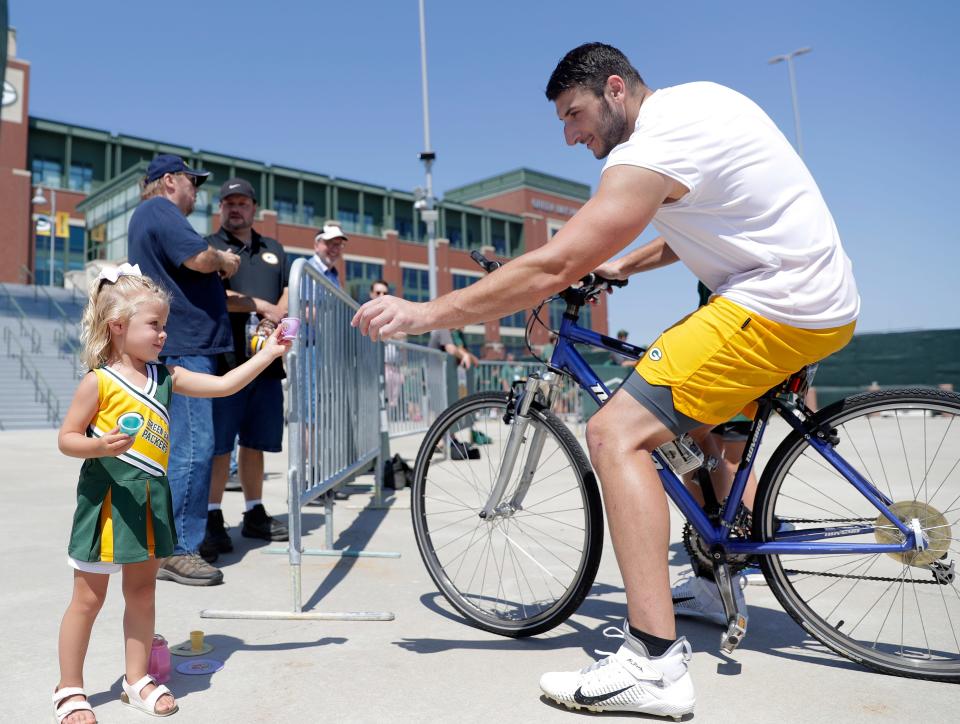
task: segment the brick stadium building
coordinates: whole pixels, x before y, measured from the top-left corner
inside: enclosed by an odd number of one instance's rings
[[[261,200],[257,231],[278,239],[291,257],[312,254],[313,236],[325,219],[338,219],[350,238],[339,271],[353,297],[363,299],[371,280],[381,277],[389,282],[394,293],[417,302],[429,298],[425,231],[412,192],[338,178],[314,171],[272,165],[234,156],[29,116],[30,63],[16,57],[15,37],[11,31],[0,130],[0,235],[0,281],[45,284],[68,285],[91,265],[126,258],[126,227],[139,198],[137,185],[149,160],[159,153],[173,153],[214,174],[198,195],[197,208],[189,221],[204,235],[219,227],[217,192],[222,181],[234,175],[251,181]],[[504,260],[543,245],[590,196],[589,186],[523,168],[448,191],[439,203],[438,286],[440,294],[469,285],[482,275],[468,253],[475,249]],[[470,350],[489,358],[500,358],[507,350],[522,355],[525,312],[463,330]],[[584,322],[607,334],[607,299],[585,312]],[[562,308],[554,305],[549,314],[551,326],[558,326]],[[533,342],[546,343],[547,331],[538,327]],[[52,225],[48,221],[55,193],[56,219]],[[32,204],[41,188],[45,203]]]

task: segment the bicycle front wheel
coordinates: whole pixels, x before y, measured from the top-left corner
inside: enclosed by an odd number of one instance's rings
[[[889,509],[908,526],[919,526],[929,543],[926,550],[901,553],[872,553],[856,549],[856,545],[901,543],[905,536],[796,432],[787,437],[771,457],[759,485],[753,535],[760,540],[775,541],[785,531],[827,529],[835,535],[818,541],[853,545],[849,553],[762,556],[761,563],[770,587],[786,611],[818,640],[842,656],[887,674],[960,683],[960,590],[955,579],[960,519],[960,395],[929,389],[900,389],[857,395],[832,405],[813,417],[818,429],[833,437],[836,452],[894,504]],[[856,526],[866,526],[869,532],[847,535]]]
[[[549,411],[533,410],[507,489],[501,500],[510,503],[486,518],[479,516],[494,488],[512,426],[504,423],[507,395],[487,392],[466,397],[446,410],[429,430],[418,453],[411,493],[411,506],[416,542],[429,574],[451,605],[474,625],[488,631],[511,637],[529,636],[551,629],[566,619],[580,605],[592,585],[600,559],[603,539],[603,517],[597,482],[581,447],[568,429]],[[536,468],[528,487],[520,482],[531,455]]]

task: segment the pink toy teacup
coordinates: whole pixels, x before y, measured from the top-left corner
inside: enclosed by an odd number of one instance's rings
[[[298,334],[301,319],[292,317],[285,317],[280,320],[280,338],[289,341],[295,339]]]

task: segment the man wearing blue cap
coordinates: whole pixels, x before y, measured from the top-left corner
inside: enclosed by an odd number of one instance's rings
[[[162,153],[151,162],[142,181],[141,202],[133,214],[128,229],[128,260],[139,265],[141,270],[171,292],[171,307],[167,325],[168,339],[160,362],[207,374],[216,373],[218,356],[234,350],[221,277],[230,278],[240,266],[240,256],[212,248],[186,219],[194,209],[198,187],[206,180],[210,173],[190,168],[180,157]],[[171,450],[168,471],[172,494],[178,541],[173,554],[160,568],[156,577],[188,585],[215,585],[223,582],[223,573],[203,560],[197,553],[205,533],[210,475],[213,457],[213,424],[211,400],[174,395],[171,404]]]

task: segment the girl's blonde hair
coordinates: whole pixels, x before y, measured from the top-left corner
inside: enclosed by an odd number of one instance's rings
[[[167,291],[148,276],[122,275],[113,283],[106,279],[97,279],[92,282],[89,292],[89,299],[82,316],[80,341],[82,345],[81,360],[88,369],[92,370],[106,363],[111,351],[111,339],[109,325],[111,321],[129,321],[141,303],[148,300],[157,300],[169,307],[170,297]]]

